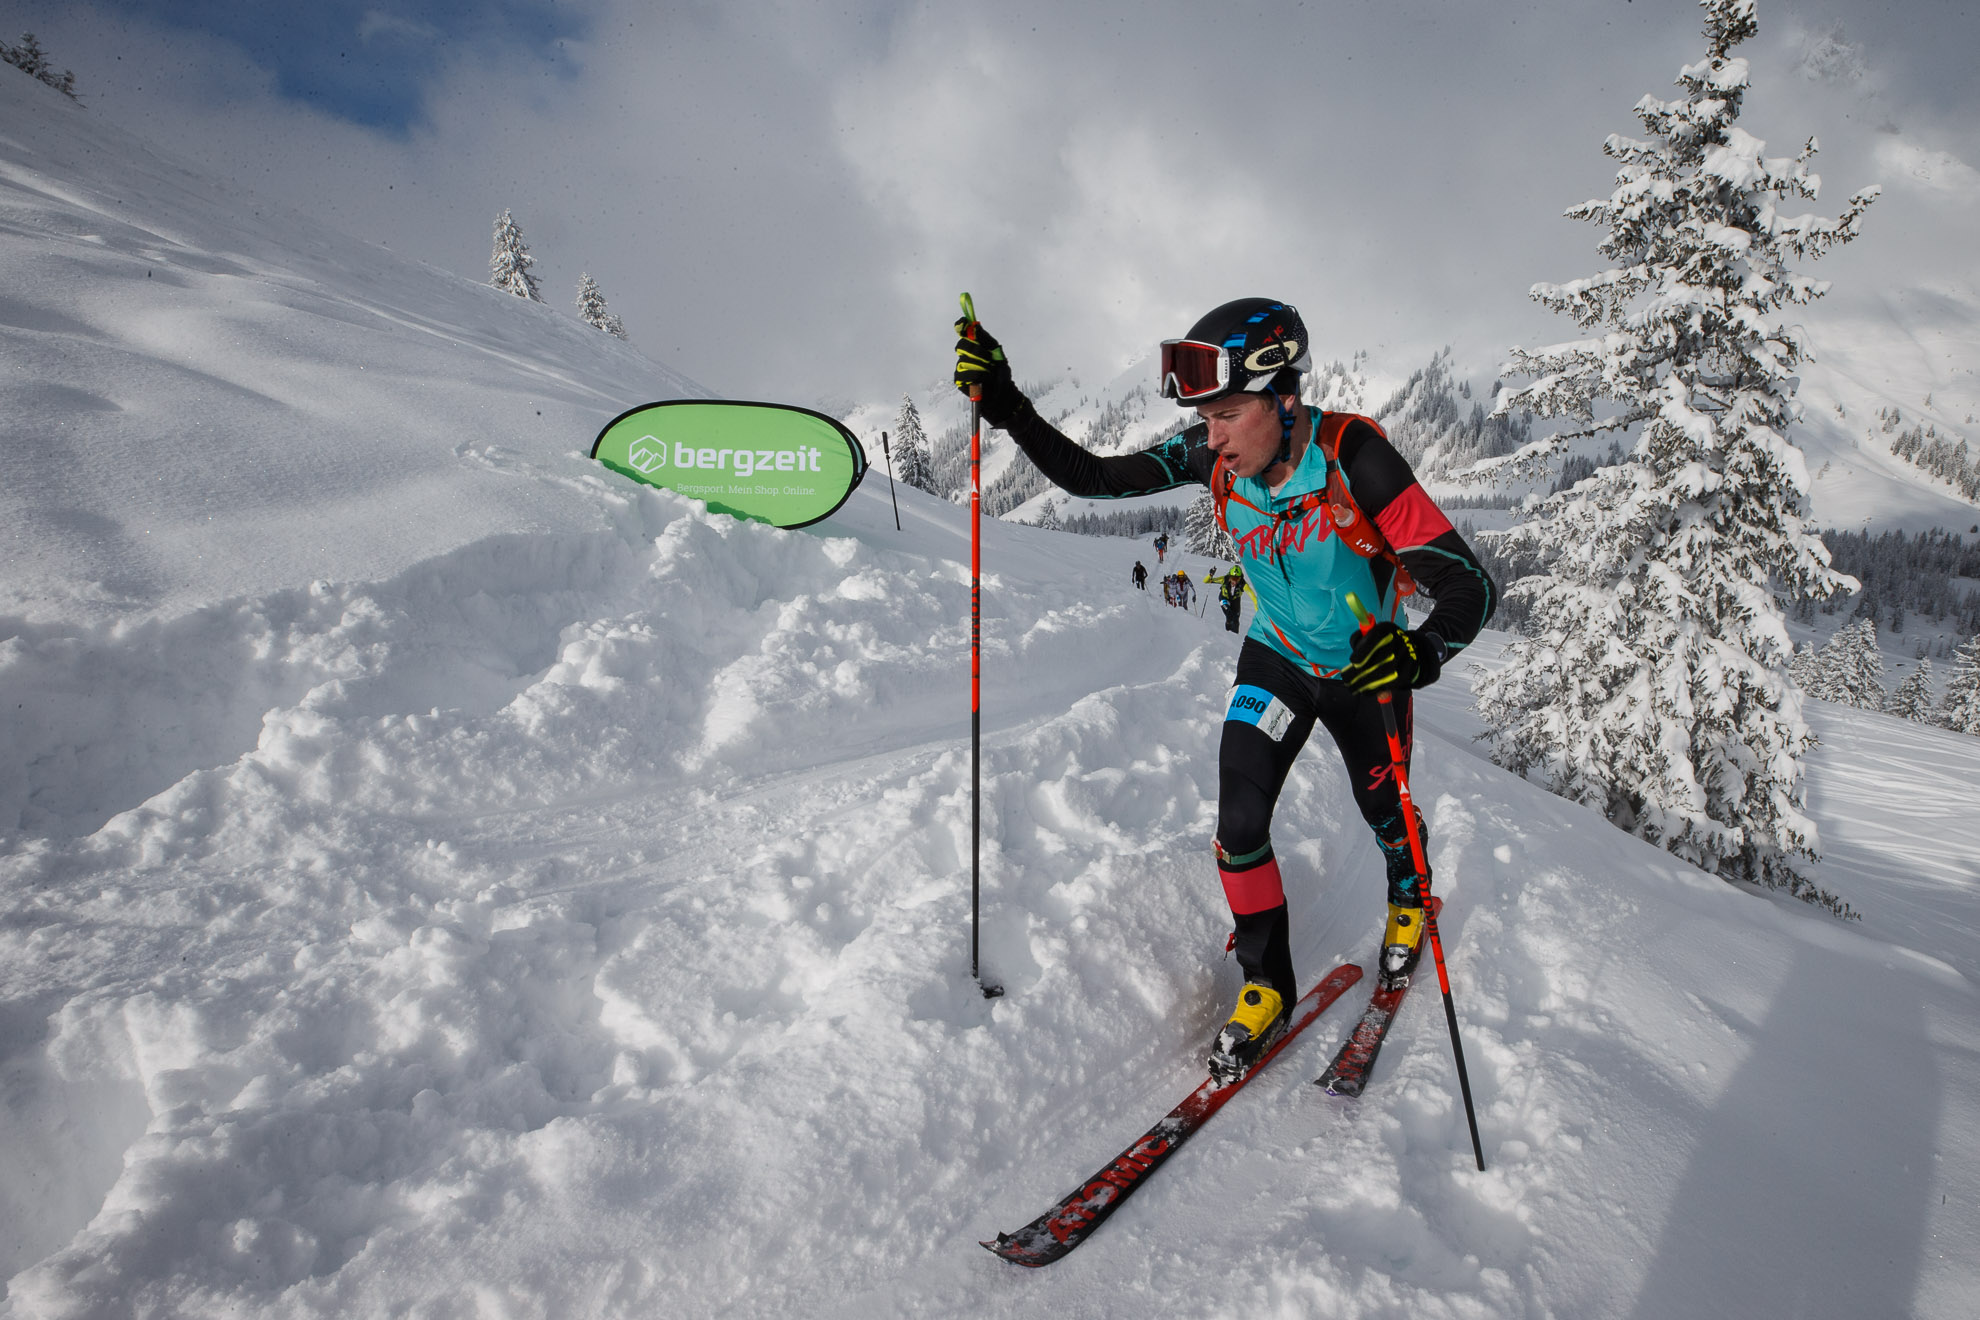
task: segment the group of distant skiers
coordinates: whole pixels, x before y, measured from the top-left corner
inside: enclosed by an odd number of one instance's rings
[[[1214,567],[1205,571],[1204,584],[1218,587],[1219,604],[1224,613],[1227,632],[1238,633],[1246,581],[1241,568],[1235,564],[1221,575]],[[1195,604],[1196,588],[1184,569],[1180,568],[1161,577],[1161,589],[1165,604],[1188,609]],[[1148,575],[1145,565],[1137,559],[1131,571],[1131,580],[1137,589],[1146,590]],[[1158,565],[1163,561],[1167,538],[1165,534],[1157,538]]]

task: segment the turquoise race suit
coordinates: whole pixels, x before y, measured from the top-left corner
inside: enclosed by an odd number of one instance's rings
[[[1212,487],[1258,607],[1241,651],[1220,744],[1220,791],[1216,857],[1236,926],[1234,948],[1247,979],[1270,982],[1289,1003],[1297,996],[1282,878],[1270,840],[1270,820],[1290,766],[1317,722],[1329,730],[1344,758],[1358,807],[1385,852],[1390,902],[1418,906],[1424,898],[1412,859],[1377,699],[1353,692],[1335,676],[1348,664],[1357,621],[1344,599],[1351,590],[1381,619],[1398,619],[1405,587],[1419,589],[1435,603],[1418,629],[1452,656],[1472,641],[1493,613],[1497,590],[1476,555],[1430,498],[1378,425],[1368,419],[1310,410],[1308,442],[1290,478],[1278,489],[1220,468],[1200,421],[1137,453],[1101,457],[1077,445],[1040,417],[1021,391],[1008,387],[986,391],[982,416],[1006,432],[1050,480],[1076,497],[1106,499],[1152,494],[1194,483]],[[1407,766],[1412,726],[1409,693],[1393,696]],[[1368,522],[1381,533],[1371,554]]]

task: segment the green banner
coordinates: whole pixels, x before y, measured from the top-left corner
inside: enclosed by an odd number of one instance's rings
[[[737,401],[672,400],[648,404],[628,411],[606,425],[593,445],[592,457],[626,477],[704,501],[711,509],[785,528],[803,527],[827,517],[841,507],[865,474],[867,463],[862,446],[845,426],[824,414],[793,406]]]

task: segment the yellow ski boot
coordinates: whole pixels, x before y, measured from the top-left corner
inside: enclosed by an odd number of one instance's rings
[[[1391,903],[1389,907],[1389,915],[1379,960],[1381,986],[1392,987],[1408,985],[1421,956],[1425,914],[1423,907],[1401,907]]]
[[[1218,1036],[1208,1060],[1210,1075],[1222,1084],[1241,1078],[1282,1035],[1287,1024],[1287,1013],[1283,998],[1276,989],[1261,982],[1247,982],[1240,993],[1237,1005]]]

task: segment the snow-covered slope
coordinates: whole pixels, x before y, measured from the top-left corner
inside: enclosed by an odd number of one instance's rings
[[[974,1244],[1028,1219],[1154,1119],[1200,1075],[1200,1052],[1236,990],[1209,843],[1216,741],[1235,639],[1125,586],[1135,546],[991,523],[986,529],[983,962],[1008,993],[985,1002],[968,978],[967,530],[960,510],[871,479],[833,519],[799,533],[736,522],[591,468],[579,455],[600,423],[665,379],[605,338],[538,308],[493,301],[392,331],[376,251],[270,219],[231,231],[209,184],[122,193],[166,200],[112,228],[100,217],[125,176],[183,178],[56,98],[5,100],[4,270],[68,252],[76,303],[142,308],[141,278],[53,217],[182,262],[219,251],[255,275],[183,275],[187,339],[113,340],[109,316],[7,330],[41,356],[10,378],[41,411],[0,419],[12,473],[53,471],[21,455],[57,425],[82,434],[101,414],[50,385],[117,401],[112,418],[171,416],[195,397],[199,427],[148,423],[146,456],[167,471],[295,463],[317,421],[352,442],[396,419],[371,463],[305,463],[313,495],[299,510],[290,482],[230,486],[198,512],[137,482],[63,494],[127,536],[172,527],[174,578],[149,594],[107,580],[130,550],[59,560],[36,537],[0,540],[6,579],[34,620],[0,630],[0,1313],[15,1316],[1965,1316],[1980,1307],[1980,742],[1843,709],[1819,711],[1813,809],[1831,845],[1822,880],[1866,914],[1860,925],[1708,880],[1478,756],[1465,688],[1489,641],[1425,695],[1416,726],[1444,922],[1489,1170],[1472,1169],[1443,1023],[1432,995],[1415,999],[1353,1104],[1307,1086],[1346,1025],[1338,1009],[1239,1097],[1069,1261],[1037,1274],[997,1262]],[[1306,977],[1370,952],[1382,905],[1379,862],[1336,762],[1317,746],[1294,770],[1276,831]],[[256,329],[227,339],[226,296],[253,306]],[[220,554],[267,540],[307,563]],[[494,438],[464,449],[453,430],[487,415]]]
[[[1933,424],[1940,434],[1980,448],[1980,302],[1968,289],[1896,290],[1854,304],[1863,310],[1809,318],[1809,342],[1815,356],[1804,372],[1800,395],[1805,417],[1796,439],[1807,455],[1815,510],[1821,527],[1917,532],[1938,528],[1964,533],[1980,524],[1980,506],[1889,452],[1894,431],[1877,414],[1902,415],[1905,425]]]
[[[382,578],[495,530],[522,531],[605,526],[595,502],[572,485],[597,425],[632,403],[707,391],[568,316],[321,229],[298,216],[235,211],[218,186],[10,68],[0,80],[0,388],[0,520],[7,548],[0,611],[33,624],[170,616],[223,599],[321,579]],[[360,509],[365,534],[347,534]]]

